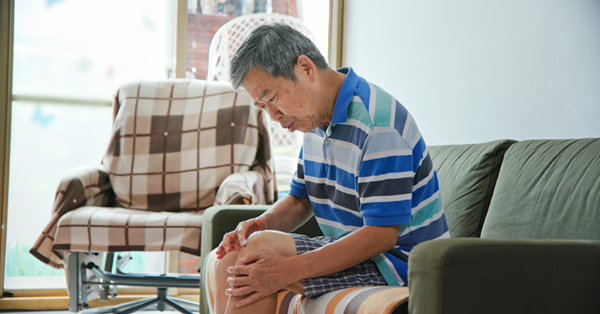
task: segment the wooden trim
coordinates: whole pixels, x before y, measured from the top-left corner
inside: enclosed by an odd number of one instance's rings
[[[176,16],[175,51],[175,78],[185,78],[185,72],[187,40],[187,0],[177,0]]]
[[[174,251],[167,251],[166,254],[166,258],[167,260],[165,264],[167,273],[179,273],[179,264],[180,252]],[[179,289],[181,288],[169,288],[168,293],[169,296],[175,296],[179,294]]]
[[[7,201],[10,137],[10,124],[12,97],[13,43],[14,27],[14,0],[0,0],[0,192],[1,196],[0,211],[0,292],[4,292],[3,285],[5,262],[6,238]],[[0,310],[37,309],[68,309],[68,297],[65,289],[33,289],[31,290],[11,290],[13,297],[3,297],[0,293]],[[185,78],[185,63],[187,16],[187,0],[177,0],[177,6],[176,15],[177,19],[176,34],[176,78]],[[145,297],[156,296],[156,288],[135,288],[123,287],[118,290],[120,294],[115,302],[122,303]],[[177,294],[178,297],[197,301],[199,297],[199,289],[171,289],[169,295]],[[173,254],[166,258],[170,258],[170,269],[178,268],[178,254]],[[95,104],[105,106],[110,105],[110,101],[96,100],[91,100]],[[21,101],[34,100],[40,100],[35,96],[19,96]],[[90,300],[90,305],[100,303],[95,306],[110,305],[111,303],[101,303],[96,300]],[[76,100],[88,103],[90,100]]]
[[[6,241],[7,201],[8,197],[8,177],[10,149],[10,127],[12,96],[12,79],[13,57],[14,17],[14,0],[0,0],[0,70],[0,101],[0,195],[1,199],[0,212],[0,291],[4,292],[3,286],[5,263]]]
[[[330,13],[329,36],[329,64],[336,69],[345,66],[345,33],[347,6],[346,0],[330,0]]]
[[[50,310],[67,309],[69,305],[69,300],[68,296],[63,296],[41,297],[37,296],[35,297],[17,297],[0,299],[0,310]],[[149,294],[147,295],[141,295],[117,296],[115,300],[110,299],[106,302],[101,302],[97,300],[91,300],[87,303],[92,307],[96,307],[115,305],[150,297],[156,296],[156,294],[153,295]]]
[[[77,105],[96,106],[111,107],[111,99],[87,99],[83,98],[61,97],[50,96],[28,95],[17,95],[12,95],[12,101],[33,102],[46,103],[66,105]]]
[[[17,297],[0,299],[0,311],[9,310],[51,310],[68,309],[68,296],[56,296],[54,297]],[[110,299],[106,302],[101,302],[97,300],[91,300],[87,303],[92,307],[99,307],[116,305],[145,298],[155,297],[156,293],[152,294],[122,295],[117,296],[115,300]],[[179,295],[176,297],[179,298],[195,302],[199,302],[200,295],[189,294]]]
[[[47,289],[45,290],[18,290],[14,291],[14,297],[6,298],[0,298],[0,311],[5,310],[50,310],[67,309],[69,305],[69,298],[65,289]],[[106,302],[101,302],[96,299],[88,302],[92,307],[115,305],[136,300],[143,298],[156,297],[156,288],[148,288],[120,287],[118,290],[119,294],[114,301],[110,299]],[[169,288],[169,295],[199,303],[200,293],[200,289],[188,288]]]
[[[14,298],[41,297],[68,297],[67,289],[61,288],[59,289],[32,289],[14,290],[10,290],[13,294]],[[126,296],[137,295],[156,294],[156,288],[152,287],[141,287],[123,286],[119,286],[117,291],[119,295]],[[193,288],[184,288],[190,290],[188,291],[193,291]],[[186,292],[187,295],[193,292]]]

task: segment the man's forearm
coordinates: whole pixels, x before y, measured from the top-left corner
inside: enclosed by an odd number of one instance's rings
[[[266,221],[268,229],[286,232],[291,232],[301,226],[313,216],[312,208],[309,200],[296,197],[295,196],[287,195],[279,200],[270,208],[264,213],[259,216],[263,217]]]

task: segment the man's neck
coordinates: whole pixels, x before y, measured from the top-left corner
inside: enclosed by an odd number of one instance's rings
[[[330,69],[323,69],[320,78],[322,87],[321,91],[327,107],[327,115],[329,122],[333,116],[334,109],[337,98],[342,85],[346,74],[338,72],[334,70]]]

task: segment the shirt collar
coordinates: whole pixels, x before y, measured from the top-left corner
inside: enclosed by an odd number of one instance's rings
[[[343,123],[347,121],[347,113],[348,107],[354,95],[357,86],[359,81],[359,77],[355,73],[351,67],[345,67],[337,70],[338,72],[346,74],[343,82],[338,94],[336,101],[332,118],[331,123],[327,130],[327,134],[331,134],[331,127],[336,124]]]

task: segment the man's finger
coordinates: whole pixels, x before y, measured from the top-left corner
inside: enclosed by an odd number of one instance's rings
[[[245,257],[240,260],[241,263],[245,265],[248,265],[254,263],[260,259],[261,257],[262,256],[258,253],[250,253]]]
[[[246,286],[248,285],[250,281],[248,276],[239,276],[237,277],[230,277],[227,279],[227,283],[232,286],[237,288],[238,287]]]
[[[231,288],[226,290],[226,295],[237,297],[241,296],[245,296],[255,292],[255,289],[251,286],[241,286],[243,287],[239,287]]]
[[[255,221],[256,225],[260,228],[258,229],[266,230],[267,228],[267,224],[265,218],[261,217],[257,217]]]
[[[253,303],[262,298],[262,296],[257,292],[255,292],[248,297],[239,301],[236,303],[236,307],[242,307],[250,304]]]
[[[241,225],[240,229],[237,232],[237,237],[239,242],[242,247],[245,246],[247,242],[246,237],[247,230],[248,226],[248,222],[243,222]]]
[[[248,275],[248,270],[247,272],[246,266],[232,266],[227,269],[227,271],[228,273],[236,275]]]

